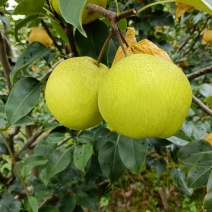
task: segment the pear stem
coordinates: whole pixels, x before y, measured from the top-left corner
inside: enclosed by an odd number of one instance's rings
[[[99,66],[101,62],[102,57],[107,46],[114,33],[113,30],[111,30],[108,36],[103,45],[99,55],[97,59],[97,66]]]

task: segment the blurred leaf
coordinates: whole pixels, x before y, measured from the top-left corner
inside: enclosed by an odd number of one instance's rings
[[[182,192],[183,194],[187,196],[191,196],[193,191],[190,187],[189,189],[186,182],[186,175],[184,171],[180,168],[172,168],[171,173],[171,174],[174,184],[178,190]]]
[[[19,212],[21,209],[21,202],[15,199],[12,194],[5,192],[4,192],[1,197],[0,202],[0,204],[1,212]]]
[[[203,205],[204,209],[208,211],[208,212],[212,211],[212,191],[209,192],[205,195]]]
[[[38,212],[38,202],[36,198],[32,196],[28,197],[27,201],[28,199],[28,203],[30,207],[29,212]]]
[[[38,101],[40,96],[40,82],[34,78],[30,77],[26,77],[28,78],[23,78],[17,82],[11,91],[5,107],[6,114],[9,125],[13,125],[20,119],[26,115],[34,108]]]
[[[208,192],[212,191],[212,172],[210,172],[209,178],[207,184],[207,192]]]
[[[111,182],[114,182],[119,179],[120,176],[124,173],[126,169],[120,157],[118,149],[118,145],[117,142],[107,141],[101,148],[99,151],[99,155],[98,158],[100,165],[101,168],[104,174],[109,178]]]
[[[22,20],[21,20],[15,25],[14,34],[15,38],[17,42],[20,42],[18,35],[19,28],[20,30],[22,27],[26,27],[27,23],[32,21],[38,18],[38,17],[37,13],[36,15],[32,15],[28,16]]]
[[[5,110],[5,106],[0,106],[0,117],[6,118]]]
[[[51,177],[65,169],[67,167],[71,160],[71,148],[67,149],[60,148],[50,154],[49,160],[47,164],[46,171],[46,184],[48,183]]]
[[[54,206],[49,205],[46,205],[42,206],[39,210],[39,212],[60,212],[58,208]]]
[[[62,14],[62,15],[66,22],[71,24],[76,27],[83,36],[86,36],[86,34],[82,26],[82,19],[81,21],[82,15],[82,11],[86,3],[86,0],[77,0],[79,1],[73,0],[59,0],[59,4],[60,10]]]
[[[205,153],[210,152],[212,151],[212,147],[209,142],[203,141],[199,141],[197,142],[193,142],[186,145],[180,148],[180,149],[177,155],[179,160],[180,161],[185,164],[189,164],[191,165],[196,163]]]
[[[143,165],[145,161],[146,155],[148,148],[148,139],[134,139],[124,136],[120,136],[118,143],[118,149],[120,157],[124,165],[130,170],[135,173],[139,174]]]
[[[25,166],[26,165],[35,166],[43,165],[47,163],[48,161],[44,156],[35,154],[30,156],[24,161]]]
[[[170,26],[174,27],[174,21],[173,17],[169,12],[165,12],[160,10],[158,10],[156,11],[152,13],[151,12],[150,22],[152,26]]]
[[[0,6],[4,5],[8,0],[1,0],[0,2]]]
[[[77,168],[84,172],[85,172],[85,169],[86,165],[92,154],[93,149],[93,145],[89,144],[81,144],[83,145],[79,145],[75,146],[74,153],[74,163]]]
[[[59,203],[59,210],[62,211],[67,212],[65,211],[69,212],[73,212],[75,208],[76,204],[76,200],[72,197],[74,196],[66,196],[62,198]]]
[[[45,10],[44,12],[43,7],[45,0],[22,0],[16,7],[13,13],[13,15],[30,15],[34,14],[45,13]]]
[[[62,39],[66,42],[68,42],[68,38],[64,30],[61,26],[60,24],[59,26],[59,23],[53,20],[51,20],[51,23],[56,32],[57,32]]]
[[[83,27],[87,35],[87,37],[82,36],[79,32],[80,31],[76,31],[75,36],[76,43],[81,56],[89,56],[95,59],[97,59],[99,55],[103,45],[109,34],[109,30],[107,26],[102,21],[98,20],[95,21]],[[106,66],[108,63],[108,47],[107,47],[104,52],[101,62],[102,64],[103,62]],[[98,29],[98,33],[97,34],[96,29]]]
[[[51,50],[51,48],[48,48],[46,47],[42,44],[38,42],[34,42],[28,46],[18,59],[14,68],[10,75],[10,79],[13,85],[16,80],[17,76],[20,72],[20,71],[26,67],[30,64],[41,58],[50,54]]]
[[[212,105],[212,96],[208,96],[210,97],[206,97],[204,100],[204,102],[208,105],[209,105],[210,108]]]
[[[212,86],[208,84],[203,84],[201,87],[200,93],[205,97],[212,96]]]
[[[165,160],[163,159],[159,159],[149,156],[147,156],[146,161],[147,165],[156,171],[158,179],[161,176],[166,169],[167,168],[167,164]]]
[[[198,161],[192,166],[188,173],[188,183],[189,187],[194,188],[198,188],[207,185],[207,183],[212,167],[212,151],[204,153],[201,157],[199,157],[197,156]]]

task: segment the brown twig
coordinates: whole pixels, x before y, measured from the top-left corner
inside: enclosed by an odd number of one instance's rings
[[[207,67],[196,72],[189,74],[186,75],[189,80],[191,80],[200,76],[204,75],[208,73],[211,73],[212,71],[212,66],[208,66],[210,67]]]
[[[88,4],[86,8],[90,10],[94,11],[102,15],[108,19],[110,21],[111,25],[112,31],[117,37],[120,45],[123,51],[125,56],[127,56],[126,49],[125,51],[124,43],[125,43],[127,47],[128,45],[119,28],[117,22],[122,19],[131,16],[135,15],[139,12],[137,10],[133,8],[134,9],[130,9],[132,10],[122,12],[119,16],[114,12],[106,9],[100,6],[93,4]],[[112,37],[111,34],[109,34],[110,38]],[[98,62],[99,64],[99,59]],[[102,52],[101,53],[102,55]]]
[[[76,46],[74,35],[74,30],[73,25],[72,25],[68,23],[67,22],[66,29],[66,33],[71,47],[72,53],[73,55],[71,56],[78,56],[78,52]]]
[[[97,65],[98,67],[100,63],[105,50],[108,44],[114,33],[113,30],[111,30],[104,44],[103,45],[99,55],[97,59]]]
[[[12,160],[12,164],[13,164],[15,169],[24,188],[25,192],[28,198],[30,195],[25,182],[19,169],[16,163],[16,161],[12,151],[11,150],[9,143],[8,145],[8,141],[7,139],[3,134],[0,130],[0,133],[8,150],[9,153]]]
[[[46,24],[42,19],[41,22],[41,23],[44,28],[45,29],[47,33],[53,41],[54,45],[59,51],[63,56],[64,52],[62,50],[61,46],[58,45],[51,33],[51,32]]]
[[[2,65],[4,73],[5,78],[6,78],[8,88],[9,92],[12,88],[12,85],[10,81],[10,77],[9,77],[12,70],[7,57],[7,53],[6,42],[6,38],[2,32],[0,30],[0,61]]]
[[[193,102],[199,106],[205,113],[211,116],[212,116],[212,110],[208,107],[200,100],[196,97],[194,95],[192,98]]]
[[[74,137],[70,135],[71,136],[69,136],[63,140],[59,143],[58,143],[57,147],[59,147],[66,143],[66,142],[72,138]]]

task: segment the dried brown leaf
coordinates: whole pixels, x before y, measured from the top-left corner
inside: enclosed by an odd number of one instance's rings
[[[131,27],[129,27],[128,26],[127,31],[125,38],[129,46],[130,47],[125,47],[126,52],[128,56],[134,54],[149,54],[154,56],[159,57],[172,62],[172,61],[168,54],[167,53],[152,42],[147,39],[142,40],[137,43],[135,36],[135,29]],[[120,60],[121,59],[125,57],[125,56],[121,47],[119,47],[115,56],[113,63],[114,64]]]
[[[176,2],[176,8],[177,6],[175,14],[176,19],[177,19],[182,16],[185,12],[189,12],[193,10],[194,9],[196,9],[192,6],[184,3],[178,2]]]

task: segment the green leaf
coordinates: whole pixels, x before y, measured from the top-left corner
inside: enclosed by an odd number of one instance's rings
[[[212,151],[212,147],[210,143],[205,141],[200,141],[196,142],[193,142],[186,145],[180,148],[180,149],[177,155],[179,161],[180,161],[185,164],[189,164],[191,165],[196,163],[202,156],[203,155],[207,152],[208,152]]]
[[[32,21],[38,18],[38,15],[31,15],[29,16],[28,16],[22,20],[17,23],[14,30],[14,35],[17,42],[20,42],[18,35],[19,28],[20,30],[22,27],[26,27],[26,25],[27,23]]]
[[[82,35],[86,37],[86,34],[82,26],[82,12],[84,7],[86,3],[86,0],[59,0],[59,4],[60,10],[62,14],[62,15],[66,22],[71,24],[77,28]]]
[[[21,209],[21,202],[15,199],[12,194],[6,192],[1,196],[0,203],[1,212],[19,212]]]
[[[28,77],[22,79],[18,81],[12,89],[11,91],[5,107],[7,118],[9,125],[13,125],[20,119],[26,115],[34,108],[38,101],[40,96],[40,82],[34,78],[30,77]]]
[[[118,149],[118,139],[116,142],[110,141],[106,141],[108,142],[104,144],[99,151],[98,159],[100,164],[100,166],[104,174],[109,178],[111,182],[114,182],[119,179],[120,176],[125,172],[126,168],[123,163],[120,157]]]
[[[211,0],[197,0],[193,1],[189,0],[178,0],[176,1],[191,5],[195,7],[200,10],[202,10],[212,15],[212,7]]]
[[[44,12],[43,7],[45,0],[22,0],[16,7],[13,13],[13,15],[30,15],[34,14],[45,13],[45,10]]]
[[[197,157],[198,160],[191,168],[188,173],[188,183],[189,187],[194,188],[198,188],[207,185],[208,180],[212,167],[212,152],[207,152],[202,155],[202,157]]]
[[[190,129],[185,123],[182,128],[182,129],[179,130],[175,135],[168,138],[166,139],[176,145],[181,146],[183,146],[187,144],[191,141],[192,141],[190,133],[188,130],[189,129]]]
[[[184,171],[180,168],[172,168],[171,173],[171,174],[174,184],[178,190],[182,192],[183,194],[187,196],[191,196],[193,191],[190,187],[189,189],[188,186],[186,182],[186,175]]]
[[[134,139],[124,136],[120,136],[118,144],[118,149],[120,157],[124,165],[130,170],[135,173],[139,174],[144,163],[146,156],[146,155],[148,148],[148,139]]]
[[[158,179],[161,176],[166,169],[167,167],[166,161],[163,159],[159,159],[149,156],[147,156],[146,161],[147,165],[156,171]]]
[[[74,163],[77,168],[84,172],[88,161],[90,158],[92,154],[93,149],[93,145],[88,143],[89,144],[84,144],[75,146],[74,153]]]
[[[60,148],[50,154],[49,160],[47,164],[46,171],[46,184],[48,184],[48,183],[51,178],[51,177],[65,169],[69,164],[71,160],[71,148],[67,149]]]
[[[33,43],[29,45],[26,49],[21,55],[18,59],[14,68],[10,75],[10,79],[13,85],[16,80],[17,76],[20,72],[20,71],[26,67],[30,64],[41,58],[42,58],[50,54],[51,50],[51,48],[48,48],[46,47],[42,44],[38,42],[33,42]]]
[[[24,116],[26,117],[23,117],[17,121],[14,125],[17,126],[23,126],[30,125],[34,124],[33,119],[30,117]]]
[[[109,30],[107,26],[102,21],[98,20],[95,21],[85,26],[84,27],[85,31],[87,35],[87,37],[82,36],[79,32],[80,31],[76,31],[75,38],[78,49],[81,56],[89,56],[95,59],[97,59],[99,55],[103,45],[109,34]],[[101,63],[102,61],[106,66],[108,63],[108,49],[109,51],[108,45],[104,52]],[[98,34],[96,30],[96,29],[98,29]]]

